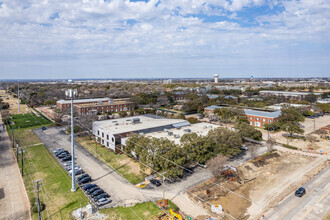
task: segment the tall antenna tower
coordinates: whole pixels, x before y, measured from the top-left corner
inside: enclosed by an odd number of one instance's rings
[[[18,85],[18,114],[20,111],[20,98],[19,87],[19,83]]]

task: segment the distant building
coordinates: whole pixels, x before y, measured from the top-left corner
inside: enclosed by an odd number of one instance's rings
[[[297,104],[287,103],[278,103],[280,104],[276,104],[269,106],[266,107],[273,110],[281,110],[284,106],[288,105],[287,106],[298,108],[303,108],[310,109],[310,105]]]
[[[244,112],[247,117],[250,124],[251,125],[258,127],[263,127],[265,123],[266,124],[272,123],[278,121],[278,117],[281,115],[281,111],[277,111],[271,112],[247,109],[244,109]]]
[[[313,94],[319,97],[320,93],[301,92],[295,92],[279,91],[275,91],[263,90],[258,93],[262,96],[282,96],[288,98],[295,97],[293,98],[303,99],[308,95]]]
[[[207,97],[210,99],[215,99],[219,97],[219,95],[213,94],[207,94]]]
[[[330,103],[330,98],[325,98],[327,99],[321,99],[317,100],[317,103],[321,103],[325,104]]]
[[[230,95],[227,95],[223,97],[226,99],[232,99],[236,101],[238,100],[238,97]]]
[[[98,103],[78,104],[74,104],[74,107],[78,113],[78,114],[83,115],[88,115],[92,112],[101,113],[99,114],[106,113],[116,113],[121,112],[134,110],[134,104],[133,102],[123,101],[117,101],[113,102],[104,102]]]
[[[216,109],[220,109],[224,107],[223,106],[213,105],[211,106],[209,106],[204,108],[204,113],[206,114],[210,114],[208,115],[214,114],[214,110]]]
[[[174,91],[173,94],[174,99],[177,100],[184,100],[186,95],[186,92],[182,91]]]
[[[88,104],[97,103],[110,102],[113,100],[110,98],[94,98],[92,99],[79,99],[73,100],[73,104],[75,105],[78,104]],[[56,103],[57,108],[61,110],[63,110],[71,108],[71,100],[58,100]]]

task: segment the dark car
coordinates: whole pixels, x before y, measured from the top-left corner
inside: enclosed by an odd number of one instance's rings
[[[150,181],[152,184],[157,186],[157,187],[162,185],[160,181],[156,179],[151,179]]]
[[[70,153],[67,151],[61,150],[63,151],[60,151],[54,154],[57,156],[57,157],[62,154],[65,153]]]
[[[83,178],[79,180],[78,179],[78,183],[79,185],[87,183],[92,181],[91,177],[88,176],[88,177]],[[91,184],[94,185],[96,184]]]
[[[91,192],[91,197],[94,198],[94,197],[99,195],[105,192],[104,191],[103,189],[97,189],[99,190],[95,190],[92,194]]]
[[[88,195],[92,194],[93,192],[101,188],[97,187],[96,185],[95,187],[91,188],[86,191]]]
[[[102,206],[108,203],[111,203],[113,201],[111,199],[107,198],[103,198],[99,200],[98,199],[97,204],[98,206]]]
[[[95,184],[88,184],[83,187],[81,188],[84,190],[88,190],[88,189],[98,186]],[[86,178],[87,178],[87,177],[86,176]]]
[[[65,157],[70,156],[70,154],[68,153],[63,153],[65,154],[61,154],[57,157],[60,159],[61,159]]]
[[[81,169],[77,170],[75,170],[75,176],[79,175],[84,173],[85,172]],[[72,176],[72,170],[70,170],[69,173],[70,176]]]
[[[84,174],[83,174],[77,178],[78,181],[84,178],[89,177],[91,177],[86,173]]]
[[[58,148],[54,150],[53,151],[54,155],[55,154],[59,152],[64,151],[64,149],[62,148]]]
[[[95,202],[103,198],[109,198],[110,196],[110,195],[106,193],[103,193],[99,195],[94,197],[94,200]]]
[[[62,157],[62,162],[68,161],[72,159],[71,155],[69,155],[65,156],[63,159]]]
[[[306,192],[305,188],[301,187],[300,188],[296,190],[295,195],[298,197],[302,197]]]

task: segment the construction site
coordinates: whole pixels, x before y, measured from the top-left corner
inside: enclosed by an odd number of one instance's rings
[[[211,205],[222,206],[224,212],[223,219],[230,219],[233,217],[236,219],[257,219],[265,214],[264,213],[271,209],[279,203],[288,195],[294,192],[295,190],[308,181],[316,174],[327,165],[327,161],[319,157],[305,156],[298,154],[294,154],[278,151],[272,151],[243,164],[236,169],[230,167],[221,173],[219,177],[212,179],[190,189],[189,192],[198,196],[199,200],[194,196],[189,197],[211,212]]]

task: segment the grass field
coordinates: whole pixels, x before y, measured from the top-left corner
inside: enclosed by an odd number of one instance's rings
[[[141,218],[144,220],[152,220],[157,219],[157,217],[165,213],[163,212],[165,211],[160,210],[154,203],[150,202],[146,203],[141,203],[129,208],[120,207],[116,208],[106,209],[100,210],[100,214],[101,213],[107,214],[109,220],[126,220],[137,219]],[[168,204],[167,211],[170,209],[174,210],[178,209],[176,205],[170,201],[168,201]],[[138,218],[137,215],[139,216]]]
[[[140,164],[136,162],[125,154],[116,154],[104,147],[103,147],[99,144],[98,144],[93,140],[89,140],[89,138],[87,137],[82,137],[84,138],[80,138],[76,139],[78,142],[95,156],[98,157],[98,155],[103,159],[121,174],[129,181],[133,184],[137,184],[143,181],[144,179],[147,175],[141,171]]]
[[[39,116],[35,116],[34,114],[30,113],[26,114],[20,114],[12,115],[12,120],[11,120],[14,124],[11,126],[15,129],[32,127],[37,126],[47,125],[51,124],[49,121],[44,118]]]
[[[33,127],[22,129],[15,129],[14,132],[14,136],[16,136],[16,140],[20,145],[21,146],[30,146],[30,145],[42,143],[42,142],[39,138],[33,131],[34,128],[37,128],[41,126],[36,126],[38,127]],[[12,132],[9,126],[7,124],[7,130],[10,137]]]
[[[46,205],[46,209],[42,213],[43,219],[70,219],[71,213],[74,210],[80,207],[80,205],[85,206],[88,201],[84,194],[79,190],[76,192],[71,192],[71,179],[65,171],[50,153],[43,144],[27,147],[24,150],[24,174],[23,178],[30,200],[35,197],[33,182],[42,178],[43,184],[40,193],[41,201]],[[38,219],[38,213],[32,213],[32,219]],[[21,161],[19,164],[21,170]],[[21,154],[18,158],[21,159]]]

